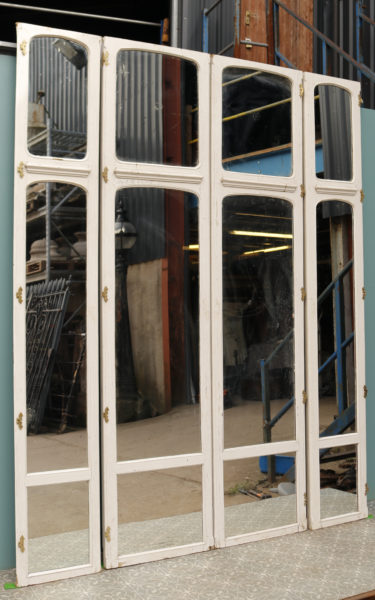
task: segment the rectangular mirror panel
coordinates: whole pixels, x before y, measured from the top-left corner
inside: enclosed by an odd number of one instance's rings
[[[47,485],[28,488],[28,515],[29,573],[32,573],[89,564],[90,560],[89,549],[89,509],[88,482],[77,482],[67,484]]]
[[[288,453],[288,455],[283,454],[228,461],[224,462],[224,483],[225,533],[226,537],[240,535],[279,527],[296,523],[297,519],[296,508],[295,453]]]
[[[171,190],[143,188],[125,188],[117,192],[114,227],[116,262],[116,307],[115,312],[116,360],[117,450],[118,461],[197,452],[201,451],[200,426],[199,340],[199,261],[198,198],[192,194]]]
[[[199,542],[203,540],[202,525],[202,470],[200,466],[176,468],[118,476],[118,507],[119,529],[119,555],[148,551]]]
[[[357,482],[357,446],[344,446],[320,450],[320,489],[321,519],[327,518],[358,511]]]
[[[28,472],[34,472],[87,466],[86,395],[86,193],[80,187],[55,182],[31,184],[27,189],[26,209],[26,330],[27,388],[27,458]]]

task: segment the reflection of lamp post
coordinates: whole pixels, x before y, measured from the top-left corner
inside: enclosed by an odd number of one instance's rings
[[[138,395],[134,370],[130,328],[128,306],[127,287],[128,253],[135,243],[137,235],[135,228],[126,218],[126,214],[122,200],[117,200],[116,205],[115,232],[116,270],[116,388],[117,422],[122,422],[134,418],[136,414]]]

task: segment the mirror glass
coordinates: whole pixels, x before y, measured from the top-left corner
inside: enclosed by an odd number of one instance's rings
[[[224,479],[225,533],[226,537],[236,536],[293,524],[297,522],[296,506],[295,453],[284,454],[258,457],[224,462]],[[274,466],[275,474],[272,483],[269,478],[269,469],[271,461]]]
[[[315,112],[315,140],[316,174],[318,178],[349,181],[353,178],[352,151],[351,96],[348,91],[333,85],[317,85],[314,90]]]
[[[28,488],[28,515],[29,573],[72,567],[79,565],[89,564],[90,560],[89,549],[89,513],[88,482],[77,482],[53,485],[47,485]]]
[[[130,50],[121,50],[117,55],[116,118],[116,155],[120,160],[184,166],[195,166],[198,161],[198,99],[197,66],[191,61],[159,53]]]
[[[230,196],[223,199],[222,218],[223,225],[222,242],[223,313],[224,385],[223,391],[225,443],[226,448],[295,438],[294,381],[294,319],[293,296],[293,217],[292,206],[289,202],[275,198],[256,196]]]
[[[344,446],[342,447],[329,448],[320,450],[320,487],[321,519],[327,518],[358,511],[357,484],[357,446]]]
[[[27,421],[27,456],[28,472],[35,472],[87,466],[86,397],[86,193],[79,187],[55,182],[31,184],[27,189],[26,202],[26,304]]]
[[[201,542],[203,537],[202,528],[202,466],[181,467],[162,470],[122,475],[118,475],[118,483],[119,555],[129,554]]]
[[[353,244],[353,229],[352,208],[348,203],[337,201],[325,201],[317,205],[317,251],[318,323],[319,407],[319,436],[330,436],[356,431],[356,409],[355,394],[356,388],[355,365],[354,289]]]
[[[258,70],[230,67],[223,70],[222,93],[222,163],[224,169],[240,172],[268,175],[290,176],[293,170],[292,159],[292,90],[290,80],[279,75]]]
[[[30,45],[28,116],[28,149],[31,154],[51,157],[81,159],[85,157],[87,146],[87,52],[85,48],[76,42],[64,38],[48,37],[36,37],[31,40]]]
[[[117,192],[114,218],[116,290],[115,330],[116,344],[117,451],[118,461],[197,452],[201,451],[200,430],[199,335],[199,263],[198,198],[194,195],[178,191],[150,188],[125,188]]]

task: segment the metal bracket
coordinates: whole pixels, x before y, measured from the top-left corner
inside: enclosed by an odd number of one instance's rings
[[[16,297],[19,303],[22,304],[23,302],[23,288],[20,286],[17,291],[16,293]]]
[[[364,385],[363,388],[363,393],[365,400],[367,397],[368,393],[368,389],[366,385]]]
[[[306,298],[306,291],[304,287],[301,287],[301,301],[303,301],[304,302]]]
[[[106,539],[107,542],[110,542],[111,541],[111,537],[110,532],[111,534],[111,528],[108,526],[105,531],[104,535]]]
[[[21,536],[18,543],[18,547],[23,554],[25,551],[25,539],[23,535],[21,535]]]
[[[109,52],[107,51],[103,51],[102,56],[102,65],[105,66],[109,66]]]
[[[102,176],[105,183],[109,182],[108,181],[108,167],[105,167],[102,173]]]
[[[26,55],[27,43],[25,40],[20,43],[20,49],[23,56],[25,56]]]
[[[21,161],[18,166],[17,169],[17,171],[20,177],[23,178],[24,176],[24,163]]]
[[[102,293],[102,297],[105,303],[106,302],[107,304],[108,300],[108,288],[106,285],[103,289]]]
[[[16,423],[19,429],[22,430],[23,428],[23,414],[24,413],[20,412],[19,415],[16,420]]]
[[[103,417],[105,422],[108,423],[109,421],[109,407],[106,407],[103,413]]]
[[[306,406],[308,398],[307,393],[304,389],[302,392],[302,398],[303,404],[305,404]]]

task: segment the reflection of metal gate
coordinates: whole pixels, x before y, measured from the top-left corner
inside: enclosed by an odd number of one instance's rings
[[[70,281],[65,279],[59,279],[28,286],[27,291],[26,335],[27,348],[26,352],[27,360],[27,424],[29,432],[38,433],[43,417],[57,348],[59,343],[64,317],[70,294]]]

